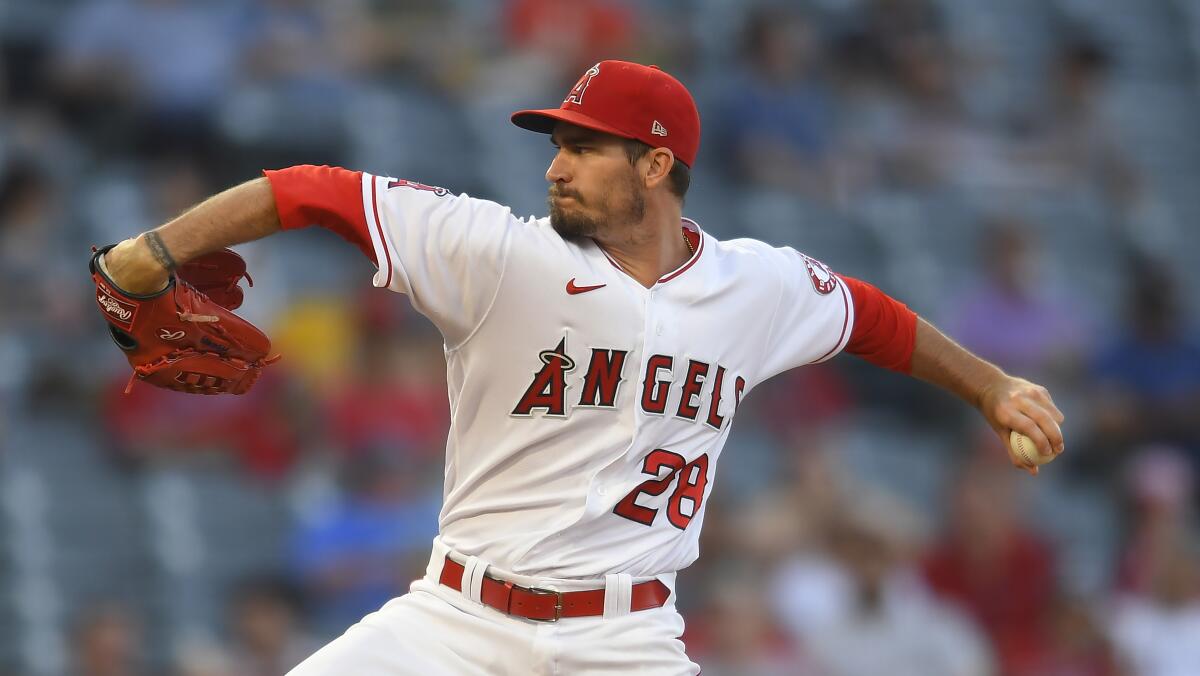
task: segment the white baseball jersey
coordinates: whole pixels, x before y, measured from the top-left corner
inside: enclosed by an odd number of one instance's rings
[[[789,248],[774,248],[755,240],[716,241],[686,219],[680,226],[694,233],[695,251],[691,259],[647,289],[631,277],[593,241],[564,241],[545,218],[516,218],[508,207],[416,183],[362,174],[363,207],[379,267],[373,283],[405,294],[443,333],[452,421],[447,442],[444,503],[440,518],[441,540],[456,550],[525,576],[597,579],[613,572],[648,577],[682,569],[696,559],[706,500],[712,490],[718,460],[741,398],[763,380],[790,368],[829,359],[843,349],[852,329],[853,307],[847,287],[822,264]]]

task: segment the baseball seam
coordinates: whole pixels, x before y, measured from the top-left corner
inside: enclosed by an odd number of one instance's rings
[[[1029,464],[1037,464],[1037,458],[1028,451],[1023,437],[1018,436],[1016,444],[1018,453],[1025,462]]]

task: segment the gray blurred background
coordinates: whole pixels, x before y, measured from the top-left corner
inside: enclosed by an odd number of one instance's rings
[[[1008,467],[999,443],[965,404],[849,357],[782,375],[749,396],[723,457],[697,564],[679,577],[688,651],[708,675],[862,675],[1195,676],[1200,674],[1200,584],[1194,479],[1200,453],[1200,2],[1193,0],[816,0],[776,3],[723,0],[427,0],[0,0],[0,674],[248,676],[280,674],[420,576],[437,523],[447,407],[439,336],[400,296],[370,288],[371,264],[331,234],[313,229],[242,247],[255,280],[243,313],[268,331],[285,357],[247,397],[197,398],[137,386],[121,395],[130,371],[89,301],[88,250],[155,226],[211,193],[290,163],[335,164],[434,184],[511,204],[519,215],[542,213],[550,144],[509,124],[512,109],[554,105],[585,68],[606,57],[657,63],[696,93],[705,133],[684,212],[718,237],[751,236],[795,247],[898,297],[979,354],[1049,387],[1067,416],[1067,453],[1035,479]]]

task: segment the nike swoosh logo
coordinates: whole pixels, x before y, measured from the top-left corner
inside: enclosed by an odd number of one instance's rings
[[[566,292],[571,295],[575,295],[598,289],[606,286],[608,284],[601,284],[589,286],[576,286],[574,277],[566,285]]]

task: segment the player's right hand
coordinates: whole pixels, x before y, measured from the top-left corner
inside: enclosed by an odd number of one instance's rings
[[[1024,469],[1034,476],[1039,472],[1037,466],[1025,463],[1014,455],[1009,444],[1010,431],[1015,430],[1033,439],[1041,456],[1053,457],[1064,452],[1065,444],[1060,426],[1065,417],[1056,406],[1046,388],[1024,379],[1004,375],[985,389],[979,400],[979,408],[991,427],[996,431],[1014,466]]]

